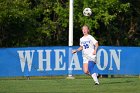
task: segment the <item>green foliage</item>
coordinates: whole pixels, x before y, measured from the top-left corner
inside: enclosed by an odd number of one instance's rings
[[[68,41],[69,19],[69,0],[0,0],[0,47],[13,47],[32,46],[36,46],[57,45],[68,45]],[[82,35],[81,28],[85,24],[89,26],[91,34],[99,41],[100,45],[117,45],[121,46],[128,45],[133,45],[135,46],[140,45],[140,39],[139,41],[140,31],[140,25],[139,27],[140,22],[139,20],[140,12],[139,14],[140,9],[139,5],[140,1],[136,0],[134,3],[133,0],[99,0],[74,0],[74,45],[79,45],[79,39]],[[89,17],[87,17],[83,16],[83,9],[87,7],[89,7],[92,9],[93,15]]]
[[[34,15],[34,11],[32,11],[29,7],[29,3],[26,3],[26,0],[25,1],[21,0],[6,0],[2,2],[1,3],[2,6],[0,8],[1,12],[0,13],[0,32],[1,30],[0,38],[1,36],[0,46],[4,47],[19,46],[27,46],[26,43],[30,41],[27,40],[33,35],[32,32],[33,31],[36,24],[36,20],[33,18],[37,15]]]
[[[112,25],[112,22],[115,22],[116,19],[118,19],[118,15],[121,13],[127,13],[130,6],[129,3],[122,3],[117,0],[83,0],[83,2],[76,0],[75,1],[75,14],[77,14],[73,16],[75,16],[75,19],[79,20],[77,21],[79,22],[74,24],[78,24],[80,27],[85,24],[89,26],[91,30],[90,30],[92,35],[93,35],[99,40],[101,45],[117,45],[113,43],[111,43],[107,42],[111,40],[111,38],[106,37],[107,35],[105,34],[110,34],[111,36],[115,35],[116,32],[115,27],[111,30],[115,33],[113,33],[109,32],[110,28],[111,27],[115,25]],[[82,12],[84,8],[87,8],[85,7],[90,7],[92,9],[93,15],[91,17],[87,17],[83,16]],[[116,30],[119,31],[119,29]],[[114,41],[116,42],[115,39]],[[77,28],[79,28],[78,26]]]

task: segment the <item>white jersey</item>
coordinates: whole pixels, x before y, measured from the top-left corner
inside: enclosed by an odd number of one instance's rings
[[[89,35],[88,36],[84,36],[81,38],[80,39],[80,46],[84,47],[83,48],[82,53],[83,57],[87,57],[85,58],[93,56],[94,49],[94,45],[98,42],[93,36]]]

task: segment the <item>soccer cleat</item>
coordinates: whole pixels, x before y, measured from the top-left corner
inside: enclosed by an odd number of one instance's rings
[[[95,82],[95,85],[99,85],[99,82]]]
[[[99,83],[95,83],[95,85],[99,85]]]

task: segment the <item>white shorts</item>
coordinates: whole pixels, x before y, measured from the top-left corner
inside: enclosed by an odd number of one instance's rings
[[[96,64],[96,55],[84,55],[83,58],[83,63],[88,63],[90,61],[94,61]]]

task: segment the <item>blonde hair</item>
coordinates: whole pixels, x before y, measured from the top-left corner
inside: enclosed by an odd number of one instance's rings
[[[90,34],[90,30],[88,25],[83,25],[82,28],[83,30],[83,27],[87,27],[88,29],[88,34]]]

